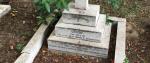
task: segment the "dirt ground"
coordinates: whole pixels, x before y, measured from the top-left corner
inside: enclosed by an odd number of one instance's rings
[[[150,1],[148,0],[125,0],[120,9],[116,10],[112,9],[111,5],[107,4],[106,0],[90,0],[90,3],[95,4],[100,4],[101,6],[101,13],[108,14],[108,15],[122,17],[127,18],[127,33],[126,52],[127,58],[129,59],[130,63],[149,63],[150,61]],[[23,7],[20,5],[16,3],[12,3],[11,5],[12,7],[12,11],[2,18],[0,22],[0,63],[10,63],[14,62],[17,57],[18,57],[20,53],[16,51],[16,45],[21,43],[22,44],[26,44],[32,36],[36,30],[37,26],[35,21],[35,17],[34,10],[32,7]],[[51,52],[48,52],[48,50],[46,42],[45,43],[40,52],[36,58],[34,62],[35,63],[77,63],[100,63],[99,60],[100,62],[99,58],[90,57],[78,56],[72,56],[56,54],[52,54]],[[14,11],[18,11],[19,12],[14,12]],[[113,60],[114,59],[110,60],[113,61]]]
[[[15,3],[11,3],[12,9],[7,15],[1,18],[0,23],[0,63],[13,63],[20,54],[20,52],[21,51],[17,50],[17,46],[20,47],[23,47],[29,40],[32,36],[36,30],[35,30],[37,25],[36,25],[34,12],[35,10],[31,8],[33,7],[22,7],[24,6],[20,3],[14,2]],[[22,44],[22,46],[19,46],[17,45]]]

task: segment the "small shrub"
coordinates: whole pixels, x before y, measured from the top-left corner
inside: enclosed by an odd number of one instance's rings
[[[124,63],[129,63],[129,61],[127,57],[124,59]]]
[[[37,8],[37,13],[38,11],[37,15],[38,13],[38,17],[37,17],[39,24],[44,23],[46,24],[47,22],[46,21],[46,17],[50,14],[56,11],[59,12],[60,12],[64,9],[68,9],[68,5],[70,1],[71,0],[34,0],[34,2]]]
[[[18,43],[16,45],[16,50],[17,52],[21,52],[23,49],[25,45],[26,44]]]

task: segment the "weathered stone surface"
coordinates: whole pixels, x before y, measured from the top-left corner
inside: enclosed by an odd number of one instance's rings
[[[98,43],[85,41],[73,39],[64,38],[60,37],[52,36],[48,39],[48,45],[49,49],[53,49],[58,50],[71,52],[76,53],[89,55],[94,56],[102,57],[106,58],[108,53],[106,52],[108,52],[108,48],[106,47],[109,47],[104,44],[106,43]]]
[[[124,63],[124,60],[126,56],[125,51],[126,50],[126,47],[125,46],[126,46],[126,23],[127,23],[125,18],[112,17],[112,16],[109,16],[108,19],[113,21],[116,21],[118,23],[118,26],[117,26],[117,37],[116,37],[116,46],[115,46],[115,59],[114,59],[114,63]],[[130,29],[130,28],[127,28],[127,29]],[[131,27],[131,28],[133,28]],[[128,25],[127,25],[128,26]]]
[[[88,1],[90,0],[75,0],[75,8],[84,10],[88,9],[88,4],[89,6]]]
[[[90,26],[94,26],[92,27],[96,26],[96,21],[97,23],[98,18],[95,17],[97,16],[86,16],[82,15],[70,14],[64,13],[61,18],[61,20],[65,23],[74,24],[83,25]]]
[[[90,5],[89,3],[89,9],[85,10],[82,10],[74,8],[74,4],[72,3],[70,3],[69,7],[70,5],[69,10],[64,10],[62,17],[63,22],[66,23],[76,24],[85,25],[92,26],[96,26],[96,21],[97,21],[99,16],[100,6],[98,5]]]
[[[48,46],[50,50],[52,49],[56,50],[65,51],[69,52],[82,54],[87,55],[100,57],[105,58],[107,58],[109,47],[110,35],[111,29],[111,25],[106,25],[105,28],[105,32],[103,36],[102,37],[102,42],[98,42],[100,43],[96,42],[86,41],[77,39],[73,39],[60,37],[55,36],[55,34],[54,34],[55,32],[50,35],[50,37],[48,39]]]
[[[99,18],[97,22],[96,21],[97,25],[96,23],[96,29],[101,31],[102,32],[103,32],[106,25],[106,19],[107,19],[105,14],[99,14]]]
[[[115,56],[115,63],[123,63],[126,56],[125,51],[125,45],[126,37],[125,39],[126,35],[126,23],[124,22],[120,22],[119,24],[118,22],[118,27],[117,36],[116,43]]]
[[[70,24],[66,24],[64,23],[60,20],[58,24],[56,26],[55,31],[55,35],[61,37],[73,38],[78,39],[89,41],[97,42],[101,42],[100,38],[101,38],[102,33],[104,33],[104,28],[106,19],[103,19],[107,17],[104,15],[100,15],[99,19],[100,18],[102,18],[98,20],[99,22],[98,21],[99,25],[98,23],[97,27],[91,27],[79,25]]]
[[[61,37],[71,38],[84,40],[86,41],[90,41],[94,42],[92,41],[97,42],[102,42],[100,41],[101,35],[101,33],[99,32],[93,32],[82,30],[74,29],[70,29],[58,27],[55,29],[55,35]]]
[[[23,53],[23,55],[22,53],[14,63],[33,63],[34,57],[36,57],[32,54],[27,53]]]
[[[106,58],[108,54],[105,52],[108,52],[108,49],[97,48],[93,47],[83,46],[77,44],[73,44],[60,42],[55,41],[57,42],[53,41],[49,41],[49,47],[48,45],[49,49],[53,49],[58,50],[65,51],[69,52],[82,54],[87,55],[95,56],[102,57]],[[61,47],[61,45],[62,45],[62,46]]]
[[[75,4],[74,3],[70,3],[69,6],[69,10],[64,10],[63,13],[74,14],[82,15],[89,16],[95,16],[99,15],[100,9],[100,5],[97,5],[89,4],[89,8],[87,10],[83,10],[77,9],[75,8]]]
[[[118,22],[117,33],[116,43],[115,56],[115,61],[113,62],[118,63],[124,63],[124,60],[126,56],[125,52],[126,48],[125,45],[126,47],[126,19],[122,18],[121,22],[120,20],[115,20],[120,22]]]

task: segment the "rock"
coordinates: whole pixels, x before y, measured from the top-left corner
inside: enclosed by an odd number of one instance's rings
[[[127,32],[133,30],[133,26],[132,25],[128,23],[127,26]]]
[[[27,23],[25,22],[27,21],[23,21],[23,24]]]
[[[145,33],[145,29],[140,29],[139,32],[140,30],[140,34],[141,34]]]
[[[14,46],[10,46],[10,49],[13,50],[14,48]]]
[[[95,27],[86,26],[71,24],[65,23],[60,19],[58,23],[56,25],[55,30],[55,34],[56,36],[69,38],[78,39],[89,41],[101,42],[101,39],[99,39],[103,36],[101,35],[105,35],[102,33],[104,33],[106,20],[106,15],[100,14],[99,18],[100,18],[97,23],[97,26]],[[68,19],[68,21],[72,21],[70,20]]]
[[[12,17],[15,17],[16,15],[14,13],[10,13]]]
[[[139,33],[137,31],[133,30],[129,32],[127,32],[127,39],[132,40],[139,38]]]
[[[145,50],[141,50],[141,52],[145,52]]]
[[[133,40],[139,37],[139,34],[133,26],[132,24],[128,23],[127,26],[127,39],[132,40]]]

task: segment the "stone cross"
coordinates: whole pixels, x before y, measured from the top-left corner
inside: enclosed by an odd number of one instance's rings
[[[88,1],[90,0],[75,0],[75,8],[81,9],[82,10],[86,10],[88,7]]]

